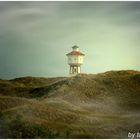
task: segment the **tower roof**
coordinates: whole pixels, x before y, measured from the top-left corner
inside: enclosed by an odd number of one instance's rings
[[[65,55],[68,55],[66,56],[71,55],[83,55],[84,57],[84,54],[79,51],[73,51],[71,52]]]
[[[74,45],[72,48],[74,49],[79,48],[77,45]]]

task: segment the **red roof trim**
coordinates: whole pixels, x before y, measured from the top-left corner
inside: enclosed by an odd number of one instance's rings
[[[73,51],[67,54],[65,55],[83,55],[84,57],[84,54],[79,51]]]

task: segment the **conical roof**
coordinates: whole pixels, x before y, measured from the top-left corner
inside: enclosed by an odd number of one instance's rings
[[[84,54],[79,51],[73,51],[71,52],[65,55],[68,55],[66,56],[71,55],[84,55],[82,56],[86,55]]]

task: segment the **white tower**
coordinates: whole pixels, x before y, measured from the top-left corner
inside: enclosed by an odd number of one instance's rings
[[[72,76],[77,74],[80,73],[81,73],[81,66],[83,63],[84,54],[79,51],[79,47],[75,45],[75,46],[72,47],[73,51],[67,54],[66,54],[68,58],[68,63],[70,66],[69,74]]]

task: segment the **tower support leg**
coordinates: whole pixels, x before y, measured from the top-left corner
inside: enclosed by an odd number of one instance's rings
[[[81,73],[81,67],[79,66],[75,66],[71,65],[73,66],[70,65],[69,74],[71,75],[75,75],[79,73]]]

